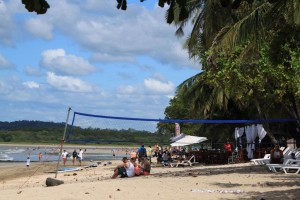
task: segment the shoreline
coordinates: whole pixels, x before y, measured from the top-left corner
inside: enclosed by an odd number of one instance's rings
[[[101,147],[102,148],[138,148],[138,146],[119,145],[108,145],[100,144],[98,145],[94,144],[88,145],[90,144],[68,144],[64,143],[63,146],[70,147],[82,147],[97,148]],[[27,144],[21,143],[0,143],[0,146],[9,146],[26,147],[33,147],[31,146],[38,147],[47,147],[60,146],[60,144],[41,144],[37,143],[35,144],[31,144],[25,143]]]

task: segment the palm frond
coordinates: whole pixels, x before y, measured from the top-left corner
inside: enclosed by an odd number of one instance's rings
[[[255,43],[259,45],[265,34],[266,29],[264,16],[269,12],[271,8],[271,4],[267,3],[263,3],[252,11],[251,13],[233,25],[229,25],[222,28],[218,33],[215,38],[213,42],[212,49],[214,51],[227,48],[230,49],[238,44],[241,44],[245,42],[250,40]]]

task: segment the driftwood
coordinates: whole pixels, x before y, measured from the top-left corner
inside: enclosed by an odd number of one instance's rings
[[[48,187],[52,186],[56,186],[60,185],[64,183],[64,181],[59,180],[52,178],[48,177],[46,180],[46,186]]]

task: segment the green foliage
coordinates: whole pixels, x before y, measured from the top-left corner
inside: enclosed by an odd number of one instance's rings
[[[98,129],[88,128],[84,129],[76,127],[74,127],[70,139],[84,140],[80,142],[85,144],[89,143],[106,144],[116,144],[120,145],[124,144],[129,145],[140,145],[141,143],[148,144],[153,144],[157,143],[164,144],[169,144],[169,140],[171,136],[169,134],[161,135],[148,132],[144,131],[138,131],[133,129],[123,130],[102,129]],[[0,138],[0,142],[23,143],[60,143],[64,132],[64,127],[61,123],[45,122],[35,121],[37,122],[29,121],[21,121],[24,127],[20,127],[18,122],[1,122]],[[100,140],[97,142],[89,142],[89,140]],[[77,142],[72,142],[69,144],[73,144]],[[42,123],[45,126],[41,126]],[[39,126],[36,124],[40,124]],[[87,142],[83,141],[86,140]]]

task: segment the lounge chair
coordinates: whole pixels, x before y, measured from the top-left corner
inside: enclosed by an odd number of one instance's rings
[[[295,167],[300,166],[300,160],[290,159],[286,159],[288,160],[285,160],[283,164],[269,164],[265,165],[269,168],[270,171],[277,172],[282,171],[284,167]]]
[[[282,167],[282,169],[286,175],[287,174],[291,173],[298,174],[300,171],[300,162],[298,162],[298,166],[286,166]]]
[[[270,154],[265,154],[264,158],[256,159],[252,159],[249,161],[253,164],[258,165],[265,165],[270,163]]]
[[[188,160],[184,160],[180,162],[174,163],[170,163],[171,168],[172,167],[175,167],[184,166],[182,167],[187,166],[193,166],[193,165],[198,163],[199,162],[195,162],[195,157],[193,154]]]
[[[232,155],[228,157],[228,164],[232,164],[238,162],[240,162],[240,157],[238,151],[233,151]]]

